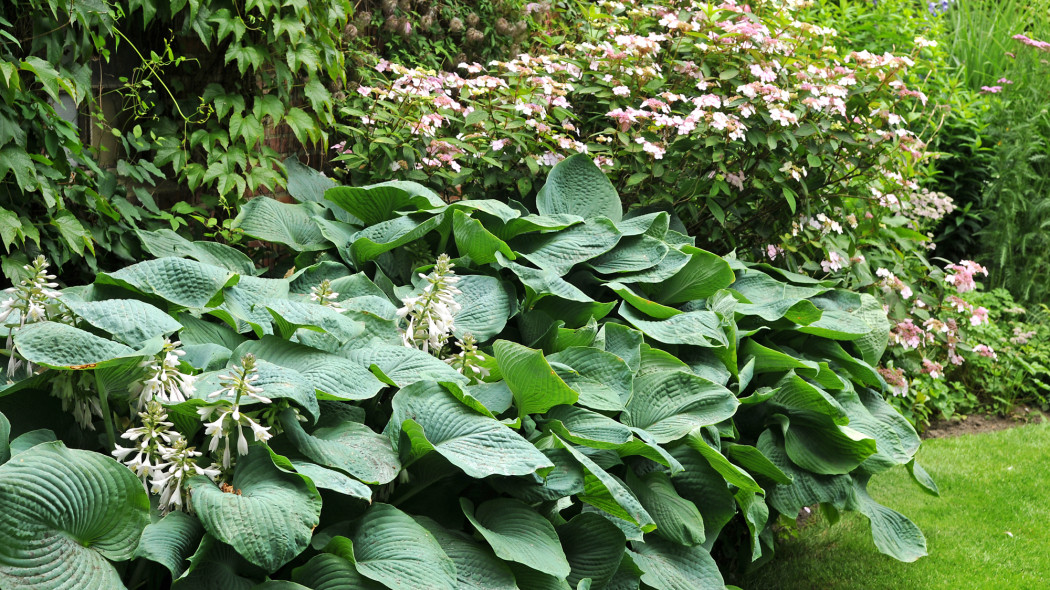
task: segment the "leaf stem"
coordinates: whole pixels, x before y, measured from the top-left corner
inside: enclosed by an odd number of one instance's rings
[[[108,401],[108,388],[106,388],[97,369],[94,374],[97,389],[99,394],[100,406],[103,416],[108,446],[108,450],[112,451],[116,445],[114,424]]]

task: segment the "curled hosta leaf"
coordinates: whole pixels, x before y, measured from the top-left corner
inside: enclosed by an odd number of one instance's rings
[[[167,257],[138,263],[115,272],[99,274],[96,280],[97,284],[121,286],[146,295],[155,296],[178,306],[189,308],[201,308],[218,305],[222,298],[222,289],[235,285],[240,279],[240,275],[226,269],[185,259]]]
[[[273,464],[265,447],[252,445],[248,454],[239,458],[231,483],[234,493],[224,492],[207,477],[198,476],[188,481],[192,505],[206,530],[212,535],[233,547],[250,562],[271,573],[301,553],[308,545],[313,529],[319,522],[321,501],[315,489],[297,475],[282,472]]]
[[[121,358],[135,356],[136,352],[129,347],[68,325],[55,322],[42,322],[28,325],[17,331],[15,337],[15,345],[18,351],[25,359],[34,364],[55,368],[91,368]]]
[[[528,505],[518,500],[499,498],[481,504],[476,510],[471,502],[463,498],[461,502],[463,512],[500,558],[520,563],[549,575],[564,578],[570,574],[571,570],[553,525]]]
[[[459,590],[516,590],[514,577],[506,563],[497,558],[490,550],[463,533],[450,531],[440,526],[437,522],[425,517],[414,518],[435,537],[448,557],[455,563]]]
[[[733,416],[738,403],[735,396],[727,389],[697,375],[680,371],[663,371],[644,375],[636,380],[634,396],[628,404],[623,419],[624,423],[646,430],[660,443],[670,442],[686,435],[697,427],[714,424]]]
[[[282,414],[281,419],[287,436],[302,454],[322,465],[344,471],[365,482],[384,485],[394,479],[400,470],[400,464],[388,438],[374,432],[363,424],[350,421],[345,421],[335,426],[318,428],[311,433],[307,433],[300,424],[294,412],[289,409]]]
[[[198,547],[204,535],[204,530],[197,518],[183,512],[175,511],[168,514],[155,523],[149,525],[144,529],[134,557],[145,558],[165,566],[171,573],[173,579],[178,578],[185,569],[185,562]]]
[[[60,441],[38,445],[13,457],[0,468],[0,539],[0,587],[41,590],[122,587],[120,577],[108,560],[120,561],[132,558],[143,529],[148,523],[149,502],[142,484],[132,472],[112,458],[93,452],[67,449]]]
[[[182,325],[166,313],[151,305],[137,300],[125,299],[116,299],[92,302],[82,302],[69,299],[63,302],[77,316],[93,326],[111,334],[114,339],[130,346],[136,346],[158,335],[168,335],[180,329]]]
[[[654,535],[648,535],[644,543],[633,542],[633,560],[643,571],[642,582],[658,590],[723,590],[724,583],[717,565],[708,551],[701,546],[687,547],[670,542]]]
[[[315,556],[304,565],[293,570],[292,574],[293,580],[313,590],[384,590],[384,586],[366,578],[357,572],[352,562],[337,555],[328,553],[324,553]]]
[[[572,214],[586,218],[603,217],[618,221],[622,218],[622,206],[616,190],[606,176],[586,154],[575,154],[558,163],[552,168],[543,187],[537,196],[537,209],[542,215]]]

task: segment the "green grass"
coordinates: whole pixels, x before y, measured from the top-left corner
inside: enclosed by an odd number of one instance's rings
[[[919,461],[936,480],[942,495],[938,498],[922,493],[903,468],[875,477],[870,484],[873,498],[909,516],[926,533],[929,555],[912,564],[900,563],[875,551],[866,518],[851,512],[833,527],[818,518],[795,538],[779,543],[773,563],[752,575],[741,586],[746,589],[910,589],[1007,588],[1030,589],[1050,587],[1050,424],[1046,423],[991,433],[925,441],[918,455]]]

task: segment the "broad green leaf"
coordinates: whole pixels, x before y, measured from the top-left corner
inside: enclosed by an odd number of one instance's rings
[[[79,318],[97,328],[109,333],[117,340],[130,346],[137,346],[154,337],[161,335],[169,335],[181,329],[182,325],[166,313],[151,305],[137,300],[125,299],[109,299],[104,301],[86,302],[77,301],[70,298],[63,298],[63,303]]]
[[[564,229],[584,222],[583,217],[568,214],[544,215],[527,214],[518,218],[507,220],[503,226],[489,227],[494,234],[504,240],[509,240],[518,235],[538,231],[555,231]]]
[[[148,559],[164,566],[170,571],[174,581],[186,570],[186,561],[197,549],[204,535],[204,528],[196,517],[180,511],[172,511],[160,520],[147,526],[144,530],[133,557]]]
[[[934,480],[918,462],[913,459],[907,463],[907,467],[914,480],[928,493],[934,496],[940,496],[939,488]]]
[[[324,198],[336,204],[364,222],[365,226],[371,226],[396,218],[399,210],[415,211],[442,208],[443,204],[439,197],[429,189],[414,182],[402,181],[388,181],[362,187],[333,187],[325,192]]]
[[[544,297],[553,296],[561,300],[590,304],[595,301],[578,288],[563,279],[559,273],[551,270],[542,270],[524,266],[508,260],[497,252],[496,257],[499,264],[504,268],[511,270],[525,286],[527,307]]]
[[[461,277],[455,286],[462,292],[453,298],[462,306],[462,310],[455,317],[455,335],[461,337],[468,333],[473,334],[479,343],[486,341],[502,332],[508,320],[516,311],[517,303],[513,287],[510,283],[491,277],[479,275],[466,275]]]
[[[309,478],[316,488],[334,491],[347,496],[371,502],[372,498],[372,490],[365,484],[349,477],[341,472],[318,465],[312,462],[292,459],[291,462],[296,472]]]
[[[813,300],[816,305],[825,311],[825,316],[832,312],[832,316],[841,316],[840,322],[822,327],[845,334],[837,339],[853,340],[864,360],[869,364],[877,364],[887,345],[890,327],[881,303],[870,295],[853,293],[840,289],[828,292]],[[828,337],[834,336],[817,332],[810,332]],[[864,335],[855,337],[859,332]],[[862,326],[869,328],[866,332]]]
[[[542,476],[536,473],[521,477],[505,478],[494,477],[487,480],[498,490],[529,503],[558,500],[584,491],[584,469],[567,450],[559,448],[546,448],[541,451],[555,466]]]
[[[622,410],[631,396],[633,384],[633,376],[627,363],[613,353],[598,349],[584,346],[574,346],[548,356],[547,361],[561,363],[573,370],[569,372],[559,373],[566,384],[579,393],[578,404],[592,409],[614,411]]]
[[[603,325],[599,333],[599,339],[603,339],[605,350],[621,358],[634,373],[640,369],[642,336],[640,332],[627,326],[610,322]]]
[[[723,443],[723,451],[727,457],[753,474],[760,475],[767,478],[776,483],[789,486],[793,481],[754,446],[729,443]]]
[[[41,444],[58,441],[57,437],[53,431],[49,429],[36,429],[21,434],[15,438],[10,443],[10,456],[12,457],[29,450],[34,447]]]
[[[295,301],[284,299],[274,299],[255,303],[255,309],[264,308],[271,314],[274,324],[284,338],[289,338],[300,328],[312,329],[316,331],[322,331],[333,338],[340,345],[347,343],[360,335],[363,331],[363,326],[330,307],[311,302]]]
[[[318,524],[322,500],[314,489],[298,475],[281,472],[273,463],[265,447],[258,445],[251,445],[248,454],[238,458],[231,486],[241,494],[224,492],[207,477],[195,476],[186,483],[191,491],[193,506],[208,533],[233,547],[250,562],[269,572],[273,572],[300,554],[309,543],[313,528]]]
[[[642,288],[654,299],[666,305],[672,305],[709,297],[718,291],[728,287],[734,280],[734,274],[729,265],[720,257],[704,250],[690,246],[682,246],[679,251],[690,256],[688,262],[677,272],[667,280],[651,284],[642,284]]]
[[[801,301],[828,291],[828,289],[820,286],[808,287],[797,286],[778,281],[766,274],[752,269],[749,269],[739,274],[731,289],[742,295],[745,300],[736,307],[736,312],[745,315],[756,315],[769,322],[780,319],[794,306]]]
[[[716,347],[727,347],[729,343],[718,316],[711,311],[695,311],[679,314],[660,321],[653,321],[645,318],[626,303],[622,303],[618,309],[618,313],[633,326],[651,338],[667,344],[688,344],[707,348]]]
[[[136,352],[129,347],[68,325],[55,322],[41,322],[28,325],[15,333],[14,342],[16,348],[23,358],[35,364],[53,368],[67,369],[72,368],[76,369],[93,368],[97,365],[127,357],[137,356]]]
[[[248,342],[237,348],[237,355],[251,353],[260,359],[296,371],[312,385],[322,397],[329,399],[352,400],[370,399],[385,386],[367,368],[344,357],[329,353],[271,336],[267,336],[260,340]]]
[[[11,456],[11,450],[9,441],[11,430],[11,424],[5,415],[0,411],[0,464],[7,462]]]
[[[190,564],[184,574],[172,584],[173,590],[251,590],[265,574],[263,570],[249,562],[233,548],[206,533],[195,553],[189,558]]]
[[[99,273],[94,283],[104,285],[115,285],[147,295],[156,296],[178,306],[197,309],[217,305],[221,300],[223,289],[237,284],[241,276],[227,269],[180,258],[167,257],[138,263],[112,273]]]
[[[594,587],[601,588],[614,576],[625,551],[626,541],[624,534],[607,519],[595,513],[584,512],[575,516],[567,523],[558,527],[556,531],[566,554],[571,570],[567,580],[570,586],[574,588],[585,578],[589,578]]]
[[[622,424],[601,414],[572,406],[564,405],[554,407],[545,415],[544,420],[548,422],[550,429],[564,439],[579,445],[601,449],[615,449],[627,443],[632,437],[631,430]]]
[[[120,576],[109,561],[123,561],[132,558],[142,532],[148,523],[149,501],[142,484],[132,472],[112,458],[99,453],[68,449],[60,441],[38,445],[13,457],[0,467],[0,537],[0,584],[5,588],[45,589],[122,588]]]
[[[573,590],[565,579],[557,576],[553,576],[514,562],[509,562],[508,564],[514,576],[517,586],[521,590]]]
[[[322,207],[311,203],[287,204],[265,196],[259,196],[242,205],[232,227],[243,231],[245,235],[262,240],[283,244],[298,252],[323,250],[332,246],[311,218],[324,212]]]
[[[465,498],[461,498],[460,502],[464,514],[491,547],[496,555],[502,559],[523,564],[546,574],[563,578],[570,574],[571,569],[553,526],[530,506],[518,500],[499,498],[484,502],[475,509],[473,504]]]
[[[563,230],[517,240],[513,242],[519,254],[543,270],[548,270],[560,275],[565,275],[577,264],[593,259],[611,250],[619,241],[622,235],[612,222],[607,219],[599,218]]]
[[[847,426],[837,425],[828,417],[819,418],[813,421],[806,419],[792,420],[784,415],[775,415],[774,419],[779,420],[784,437],[787,454],[796,465],[814,473],[829,475],[844,474],[852,471],[876,452],[876,440]]]
[[[522,212],[501,201],[493,199],[462,199],[449,205],[449,210],[474,211],[478,211],[496,218],[505,223],[522,216]]]
[[[724,478],[697,452],[684,443],[679,443],[671,448],[671,453],[684,469],[671,476],[672,483],[681,497],[690,501],[698,508],[703,518],[705,540],[712,543],[719,535],[724,526],[734,518],[738,511],[734,497]]]
[[[803,418],[818,422],[822,417],[830,417],[836,424],[844,425],[849,423],[849,419],[838,401],[822,389],[806,381],[793,373],[787,373],[776,385],[776,393],[772,396],[770,405],[775,409],[797,418]]]
[[[503,377],[513,394],[520,416],[535,413],[542,413],[557,405],[575,403],[580,395],[570,388],[553,370],[541,351],[532,349],[507,340],[497,340],[494,345],[494,354]]]
[[[289,408],[281,416],[281,423],[288,438],[300,453],[321,465],[341,470],[366,483],[384,484],[393,480],[400,471],[401,465],[388,438],[374,432],[363,424],[347,420],[335,426],[317,428],[308,434],[300,424],[295,413]]]
[[[774,465],[794,481],[791,485],[777,485],[767,491],[767,501],[772,508],[789,518],[795,518],[803,508],[820,503],[827,503],[839,509],[844,508],[852,493],[852,485],[850,475],[820,475],[798,467],[789,459],[785,449],[782,435],[772,429],[768,429],[759,436],[757,447]]]
[[[821,318],[808,325],[797,327],[799,332],[835,340],[857,340],[871,333],[872,329],[867,323],[847,312],[836,310],[823,310]]]
[[[717,566],[709,551],[701,546],[686,547],[663,539],[654,535],[647,535],[644,543],[632,542],[633,553],[631,555],[636,565],[643,570],[642,581],[656,590],[723,590],[724,582]]]
[[[224,268],[239,274],[251,275],[255,273],[255,266],[251,259],[241,251],[217,242],[199,241],[190,241],[167,228],[150,232],[139,230],[135,232],[142,244],[144,249],[157,258],[169,257],[190,258],[202,263],[217,267]]]
[[[400,388],[422,380],[444,381],[465,384],[468,380],[449,365],[430,355],[417,349],[400,346],[377,345],[366,348],[347,351],[343,355],[353,362],[365,367],[375,366],[386,377]]]
[[[662,305],[639,295],[623,284],[615,281],[605,283],[606,287],[614,291],[625,301],[643,313],[653,318],[660,319],[667,319],[682,313],[680,310]]]
[[[399,217],[369,226],[355,235],[349,249],[349,261],[359,265],[376,258],[384,253],[419,239],[440,226],[446,218],[442,213],[435,216],[427,214],[416,214],[418,215]],[[346,253],[340,252],[346,259]]]
[[[729,462],[724,455],[705,441],[701,430],[697,430],[689,434],[685,440],[687,444],[705,458],[714,470],[724,477],[728,483],[743,491],[754,494],[762,494],[763,490],[753,478],[745,471]]]
[[[444,552],[455,563],[458,586],[459,590],[516,590],[515,579],[509,567],[489,550],[464,533],[448,530],[429,518],[416,516],[415,520],[435,537]]]
[[[245,337],[235,332],[226,326],[203,320],[186,313],[178,314],[178,320],[183,326],[178,335],[179,339],[184,345],[201,344],[216,344],[234,351],[239,345],[246,341]]]
[[[304,585],[314,590],[384,590],[385,586],[372,581],[358,573],[353,562],[334,554],[323,553],[315,556],[302,566],[292,570],[292,579],[296,582]]]
[[[51,220],[51,224],[58,228],[59,233],[72,251],[79,255],[83,254],[85,248],[94,253],[94,240],[91,233],[87,231],[77,218],[69,210],[62,210],[53,216]]]
[[[453,228],[456,245],[461,255],[469,256],[471,260],[478,264],[486,264],[495,262],[495,252],[499,252],[511,260],[515,259],[516,255],[507,243],[488,231],[481,222],[468,216],[461,211],[457,210],[453,214]]]
[[[642,271],[651,268],[659,263],[667,254],[669,248],[664,242],[647,235],[625,237],[615,248],[589,261],[587,265],[597,272],[604,274],[611,274]]]
[[[857,510],[869,518],[874,542],[879,551],[902,562],[913,562],[927,554],[926,538],[916,525],[903,515],[874,501],[867,492],[867,477],[853,479],[853,500],[857,506]]]
[[[575,154],[563,160],[552,168],[543,187],[537,195],[537,210],[544,215],[568,214],[577,215],[585,218],[606,217],[614,221],[620,221],[622,217],[622,206],[616,190],[605,174],[596,166],[587,154]]]
[[[420,455],[433,450],[464,471],[468,476],[478,479],[492,475],[525,475],[554,465],[534,445],[498,421],[469,408],[441,385],[435,382],[419,381],[401,389],[392,400],[392,414],[386,432],[396,444],[402,433],[408,437],[414,455]]]
[[[751,561],[756,562],[763,556],[761,535],[766,528],[769,517],[769,509],[762,494],[743,490],[738,490],[734,495],[748,528],[752,548]]]
[[[626,273],[616,277],[621,283],[642,285],[657,284],[674,276],[690,262],[690,256],[672,247],[658,264],[648,269],[636,272]]]
[[[352,547],[342,548],[338,551],[344,558],[352,558],[359,573],[394,590],[415,590],[425,579],[427,588],[435,590],[456,590],[456,566],[446,555],[433,535],[408,515],[388,504],[374,504],[354,526]]]
[[[666,443],[682,438],[700,426],[716,424],[733,416],[739,403],[734,395],[726,388],[694,374],[681,371],[662,371],[639,376],[635,382],[635,392],[621,418],[625,424],[646,430],[660,443]]]
[[[680,496],[674,487],[669,476],[665,472],[655,471],[636,478],[632,473],[628,472],[628,483],[637,496],[640,502],[656,523],[655,534],[679,545],[694,546],[702,544],[705,540],[705,530],[702,516],[694,503]]]
[[[615,517],[623,519],[647,532],[656,528],[655,522],[624,483],[600,467],[592,460],[569,443],[556,438],[560,444],[585,469],[584,492],[577,496],[579,500]]]

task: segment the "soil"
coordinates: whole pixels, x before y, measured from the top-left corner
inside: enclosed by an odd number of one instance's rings
[[[958,415],[946,420],[941,420],[933,422],[922,435],[925,438],[942,438],[960,435],[997,431],[1027,424],[1038,424],[1049,419],[1046,415],[1037,410],[1024,407],[1018,407],[1010,414],[1006,416],[994,415],[974,415],[966,416]]]

